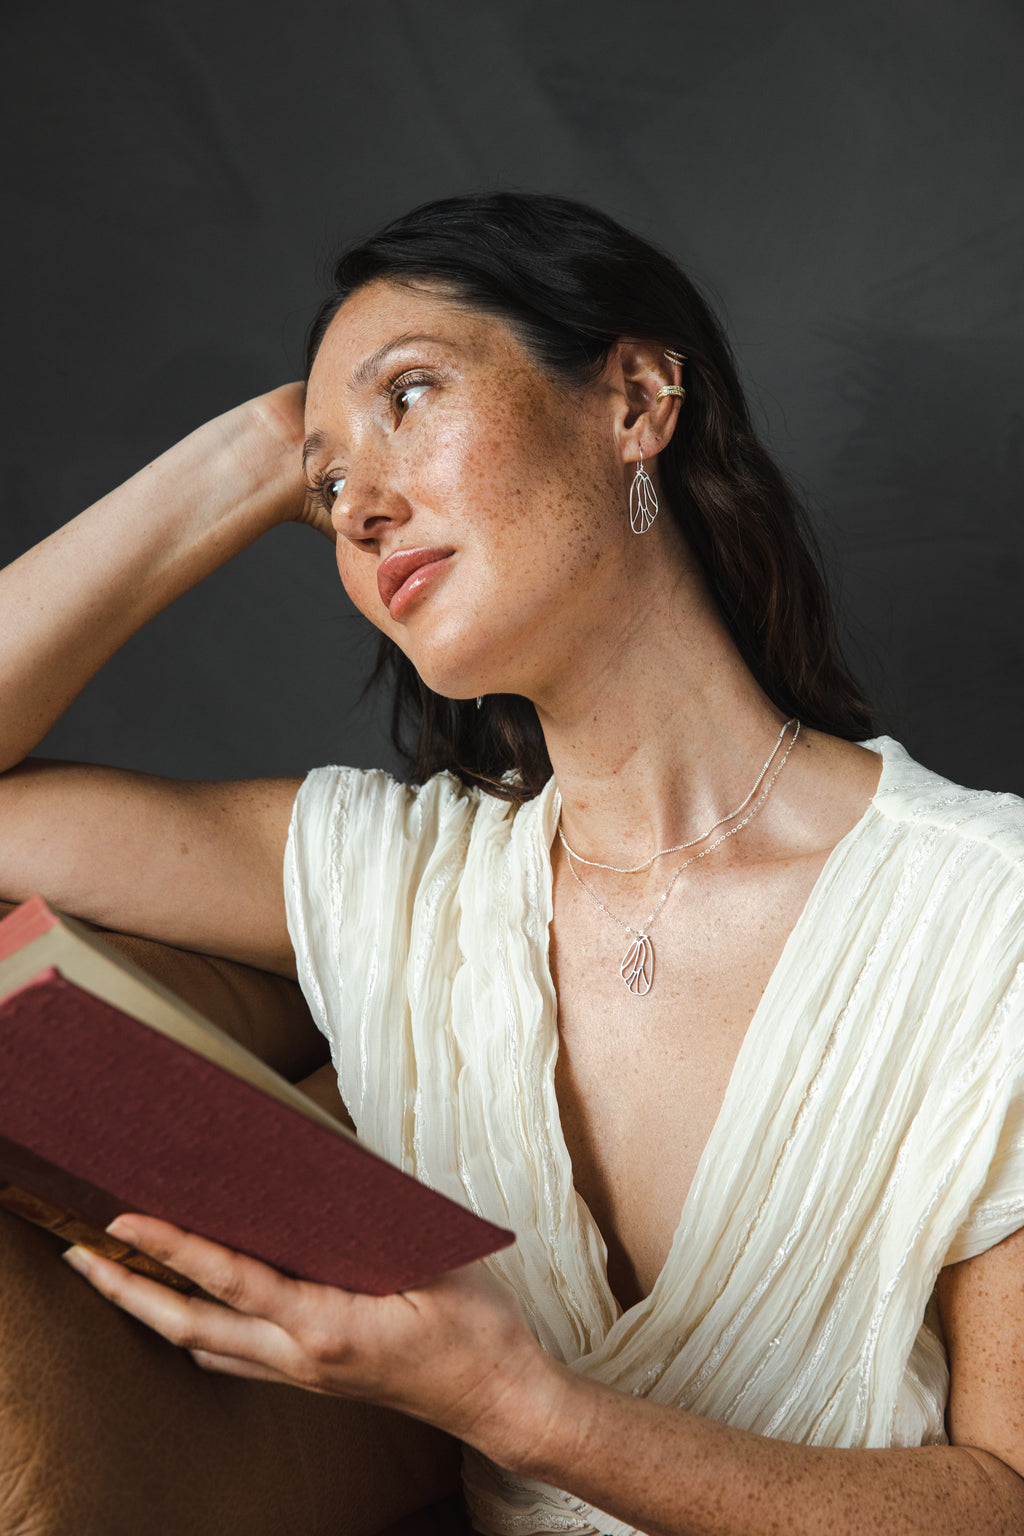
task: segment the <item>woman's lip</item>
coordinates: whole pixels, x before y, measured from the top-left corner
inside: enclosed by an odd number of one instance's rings
[[[421,548],[396,551],[381,563],[377,572],[378,592],[392,619],[398,619],[410,602],[454,553],[450,548]]]

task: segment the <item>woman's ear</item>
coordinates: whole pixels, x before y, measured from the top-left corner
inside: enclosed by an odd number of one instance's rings
[[[681,363],[679,353],[668,354],[658,343],[622,339],[614,344],[608,356],[609,381],[618,395],[616,429],[624,464],[654,458],[662,451],[673,435],[685,397],[682,381],[685,359]]]

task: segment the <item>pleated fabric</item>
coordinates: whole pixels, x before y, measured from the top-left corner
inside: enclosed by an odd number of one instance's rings
[[[307,777],[295,804],[285,864],[286,903],[302,988],[332,1050],[343,1097],[366,1144],[418,1178],[518,1234],[517,1244],[485,1262],[519,1297],[544,1348],[579,1372],[615,1387],[762,1434],[815,1446],[878,1447],[941,1443],[949,1373],[931,1292],[941,1265],[978,1254],[1024,1224],[1024,801],[963,789],[920,767],[891,739],[864,743],[884,758],[878,790],[863,818],[830,854],[752,1018],[663,1270],[649,1296],[622,1314],[608,1287],[604,1241],[574,1186],[554,1090],[558,1014],[547,954],[552,904],[550,849],[560,806],[555,782],[519,810],[443,774],[414,789],[377,772],[325,767]],[[475,1526],[493,1536],[565,1531],[630,1536],[631,1528],[562,1491],[504,1471],[467,1449],[463,1475]]]

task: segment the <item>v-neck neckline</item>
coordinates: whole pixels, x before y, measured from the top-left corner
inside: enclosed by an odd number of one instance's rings
[[[875,790],[859,819],[830,850],[785,941],[748,1024],[731,1069],[726,1089],[682,1205],[667,1256],[648,1294],[627,1308],[623,1308],[612,1290],[608,1276],[607,1245],[594,1216],[574,1183],[571,1159],[562,1124],[555,1085],[555,1074],[559,1044],[557,995],[550,966],[550,944],[544,954],[548,995],[552,1001],[548,1025],[554,1034],[554,1049],[546,1053],[549,1068],[543,1086],[549,1140],[568,1188],[560,1191],[566,1201],[575,1205],[582,1243],[604,1254],[602,1264],[593,1263],[593,1281],[614,1319],[604,1344],[624,1327],[631,1327],[655,1309],[675,1267],[681,1235],[691,1225],[691,1214],[713,1159],[718,1156],[719,1144],[734,1134],[736,1086],[747,1076],[748,1057],[759,1048],[770,1018],[773,1001],[802,945],[805,930],[815,921],[833,883],[837,871],[878,813],[880,800],[890,791],[890,780],[898,761],[907,761],[904,749],[889,737],[878,737],[858,744],[880,756],[882,763]],[[544,794],[537,827],[539,863],[547,870],[547,911],[553,920],[553,869],[551,854],[562,802],[553,780],[551,794]],[[595,1340],[595,1353],[604,1346]]]

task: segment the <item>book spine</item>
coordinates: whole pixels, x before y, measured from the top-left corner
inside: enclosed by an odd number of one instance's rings
[[[4,1167],[4,1139],[0,1137],[0,1206],[13,1214],[53,1233],[66,1243],[84,1246],[135,1271],[185,1294],[201,1294],[199,1287],[191,1281],[134,1248],[109,1236],[95,1218],[90,1219],[71,1203],[54,1203],[60,1184],[70,1182],[60,1169],[34,1158],[37,1168],[25,1168],[23,1152],[19,1160],[23,1165],[17,1172],[23,1183],[10,1182]],[[49,1185],[50,1198],[46,1198],[34,1188],[26,1188],[25,1183]],[[109,1199],[97,1189],[96,1198],[101,1204]]]

